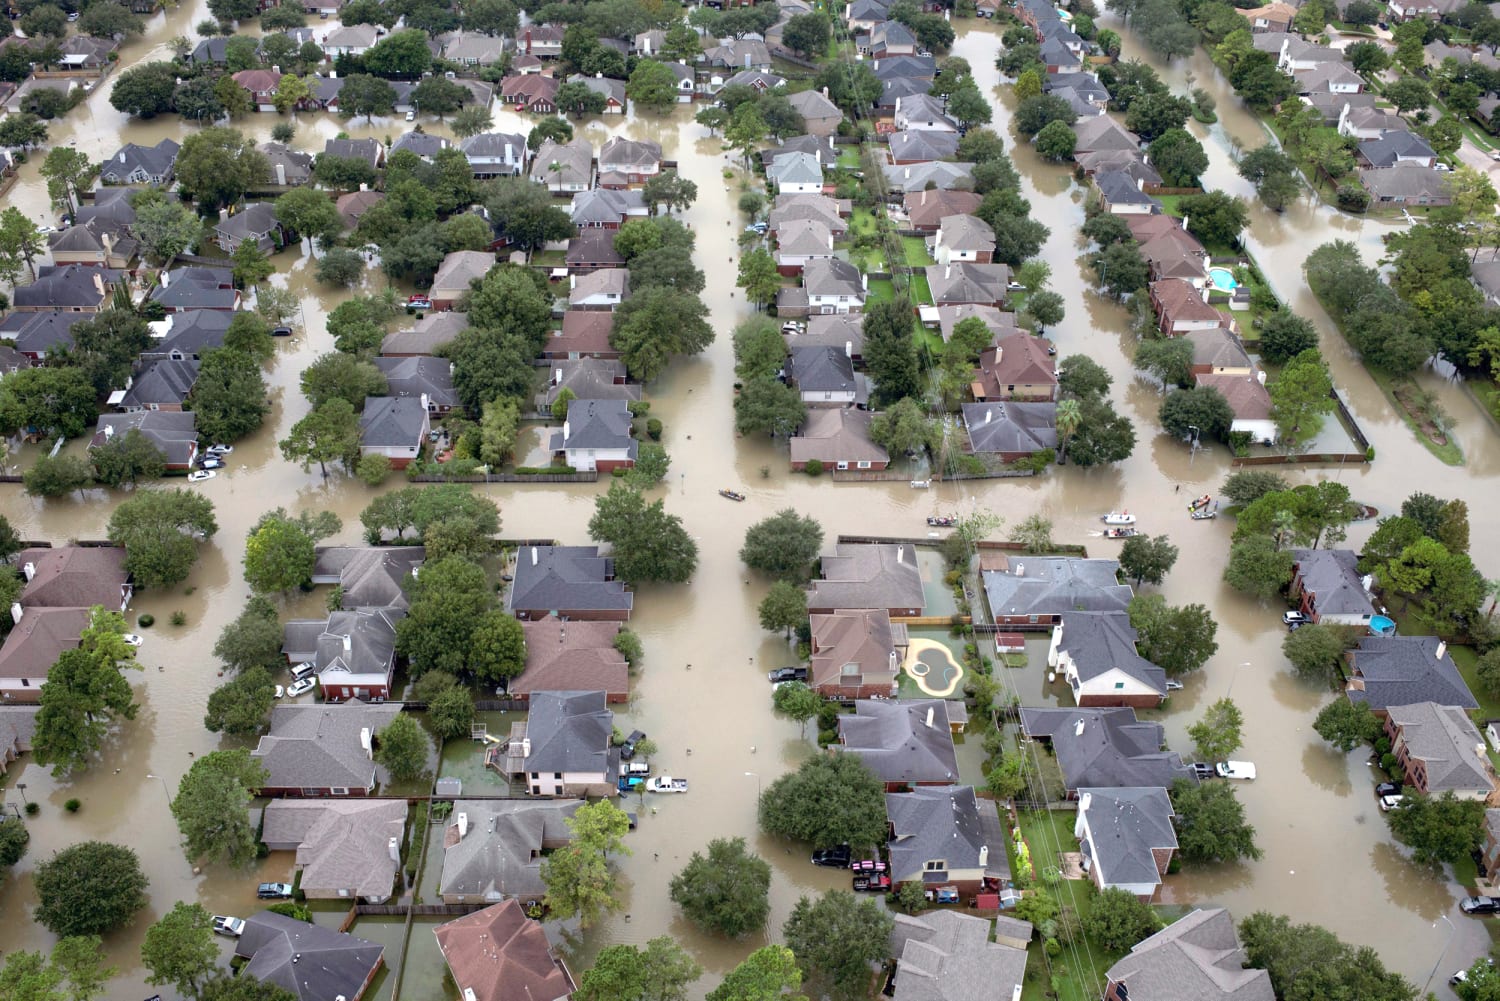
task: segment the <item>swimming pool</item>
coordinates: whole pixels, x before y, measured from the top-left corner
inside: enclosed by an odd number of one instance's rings
[[[1061,20],[1070,24],[1073,20],[1073,16],[1071,12],[1059,7],[1055,9]]]
[[[1238,283],[1229,269],[1218,267],[1209,269],[1209,277],[1216,289],[1227,291],[1232,291],[1236,288]]]

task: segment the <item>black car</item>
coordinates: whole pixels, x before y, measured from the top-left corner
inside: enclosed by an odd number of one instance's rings
[[[1194,762],[1191,766],[1196,776],[1200,779],[1210,779],[1214,777],[1214,769],[1212,764],[1203,762]]]
[[[772,684],[795,681],[807,682],[810,673],[806,667],[784,667],[767,673],[768,679]]]
[[[1382,782],[1375,787],[1375,794],[1378,799],[1382,797],[1400,794],[1402,789],[1400,783],[1388,782]]]
[[[844,844],[835,847],[819,849],[814,851],[811,858],[812,864],[825,867],[848,868],[853,858],[849,844]]]
[[[1459,903],[1460,908],[1465,914],[1478,915],[1484,915],[1500,913],[1500,898],[1485,896],[1467,897]]]
[[[646,739],[646,734],[638,729],[630,733],[621,746],[620,753],[622,760],[628,761],[634,756],[636,747],[640,742]]]

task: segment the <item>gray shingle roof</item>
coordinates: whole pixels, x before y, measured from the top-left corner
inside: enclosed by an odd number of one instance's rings
[[[421,546],[333,546],[315,548],[314,583],[335,583],[342,588],[342,604],[348,608],[373,607],[408,607],[404,586],[412,579],[413,573],[425,560],[425,548]]]
[[[956,262],[945,265],[930,265],[924,271],[931,291],[933,303],[937,305],[964,304],[977,304],[992,305],[1005,300],[1011,271],[1007,265]],[[993,231],[989,247],[993,247]]]
[[[424,393],[434,405],[451,407],[459,405],[460,401],[453,382],[452,363],[446,359],[427,356],[409,356],[392,358],[376,357],[373,362],[387,377],[388,391],[391,396],[420,398]]]
[[[272,709],[270,732],[261,738],[252,754],[269,772],[267,788],[332,788],[371,789],[375,783],[376,769],[370,754],[362,745],[361,732],[366,730],[375,735],[400,713],[400,703],[368,705],[357,699],[339,704],[282,705]]]
[[[170,465],[184,465],[191,460],[199,435],[195,428],[196,417],[192,412],[143,410],[124,414],[104,414],[97,419],[95,433],[91,441],[92,446],[102,445],[114,436],[122,435],[131,430],[138,430],[163,454]]]
[[[805,265],[803,273],[803,286],[808,295],[839,295],[864,296],[864,290],[861,273],[855,266],[846,261],[835,259],[814,259]]]
[[[956,155],[958,140],[957,134],[927,130],[892,132],[887,138],[889,149],[894,160],[907,162],[937,160]]]
[[[1105,887],[1127,884],[1158,884],[1162,881],[1152,849],[1176,849],[1178,841],[1172,822],[1174,811],[1166,790],[1160,787],[1123,787],[1119,788],[1078,788],[1080,817],[1087,822],[1088,836],[1082,842],[1084,852],[1091,858],[1097,875]]]
[[[360,420],[362,445],[370,447],[409,446],[420,443],[427,425],[427,412],[420,399],[407,397],[367,397]]]
[[[121,273],[114,270],[74,264],[38,267],[38,278],[31,285],[14,288],[12,295],[14,306],[27,308],[96,309],[101,307],[110,294],[111,287],[119,282]]]
[[[600,400],[576,399],[569,404],[563,430],[553,435],[553,450],[570,449],[597,449],[608,450],[627,449],[633,458],[640,444],[631,435],[632,416],[628,409],[628,402],[622,399]]]
[[[841,347],[823,346],[799,347],[793,348],[788,374],[802,392],[833,392],[844,393],[856,390],[856,377],[851,359]]]
[[[1033,452],[1056,447],[1058,442],[1055,417],[1057,405],[1053,402],[1036,402],[993,401],[963,405],[963,415],[972,450],[976,453],[1000,453]]]
[[[1371,616],[1374,611],[1370,598],[1363,585],[1357,569],[1358,555],[1351,550],[1299,549],[1293,551],[1296,569],[1301,578],[1303,589],[1315,595],[1315,609],[1319,615],[1351,615]]]
[[[362,608],[356,610],[331,612],[317,641],[315,662],[320,685],[352,685],[356,677],[383,676],[388,682],[394,667],[395,641],[395,623],[406,614],[400,609]]]
[[[1178,778],[1197,783],[1192,769],[1183,764],[1177,752],[1163,751],[1164,731],[1160,723],[1137,720],[1133,708],[1086,709],[1082,708],[1021,708],[1022,732],[1033,738],[1050,739],[1067,788],[1168,787]]]
[[[224,335],[233,317],[233,311],[211,309],[187,309],[169,315],[164,322],[168,324],[167,333],[143,354],[150,355],[164,355],[175,352],[185,356],[196,356],[205,351],[222,346]]]
[[[452,142],[444,137],[420,131],[412,131],[403,134],[392,144],[391,151],[407,150],[424,159],[430,159],[443,150],[452,146]]]
[[[1086,682],[1117,669],[1165,697],[1166,671],[1136,653],[1137,631],[1131,627],[1128,615],[1122,611],[1099,612],[1069,611],[1064,614],[1057,649],[1060,654],[1066,652],[1072,659],[1081,682]]]
[[[1434,158],[1436,154],[1426,140],[1412,132],[1404,131],[1384,131],[1380,138],[1359,142],[1359,153],[1374,167],[1388,167],[1394,165],[1399,159]]]
[[[600,556],[598,546],[533,546],[520,550],[514,573],[515,578],[507,598],[507,609],[514,611],[549,611],[568,612],[618,610],[630,611],[634,599],[621,582],[613,580],[613,561]]]
[[[180,145],[171,139],[163,139],[154,146],[144,146],[130,142],[123,146],[101,166],[101,179],[127,181],[137,170],[149,178],[170,176]]]
[[[72,326],[90,318],[89,314],[57,310],[33,312],[13,312],[0,323],[0,337],[15,341],[17,350],[28,353],[46,354],[61,347],[71,347],[73,343]]]
[[[954,782],[957,777],[957,761],[946,705],[942,699],[898,702],[861,700],[856,703],[856,714],[839,716],[840,751],[858,755],[868,768],[885,783],[915,783]]]
[[[399,861],[391,856],[390,839],[403,839],[408,806],[404,800],[280,800],[271,801],[264,809],[261,839],[268,845],[294,845],[297,866],[302,870],[300,889],[332,895],[341,890],[353,891],[356,896],[379,901],[391,896]]]
[[[991,925],[990,921],[951,911],[931,910],[916,916],[897,914],[891,937],[891,951],[897,958],[894,1001],[980,1001],[984,999],[1009,999],[1025,977],[1026,951],[988,941]]]
[[[888,185],[895,190],[908,193],[920,192],[928,189],[929,185],[941,190],[971,190],[973,185],[972,174],[974,163],[963,162],[933,161],[907,165],[889,165],[882,168]]]
[[[1349,652],[1353,675],[1346,693],[1352,701],[1363,702],[1375,710],[1427,701],[1470,709],[1479,706],[1457,669],[1444,642],[1432,636],[1365,636],[1355,650]]]
[[[180,405],[187,398],[198,378],[199,362],[189,359],[181,360],[163,359],[148,364],[134,379],[129,389],[125,390],[120,402],[122,407],[145,407],[151,405]]]
[[[614,170],[628,170],[633,167],[647,167],[659,165],[662,159],[662,149],[660,144],[650,140],[632,140],[618,135],[605,142],[600,151],[598,160],[601,171]]]
[[[921,609],[926,605],[914,546],[888,544],[840,543],[836,545],[834,554],[821,559],[822,579],[813,581],[809,590],[809,606],[814,609],[835,608]]]
[[[383,959],[383,946],[325,927],[267,911],[248,917],[244,932],[236,941],[235,956],[250,959],[241,972],[258,980],[273,983],[291,992],[301,1001],[328,1001],[334,997],[356,997],[373,971],[379,967]]]
[[[541,850],[559,847],[572,839],[566,822],[583,803],[579,801],[459,801],[455,802],[445,834],[440,891],[441,895],[498,900],[505,897],[540,898],[547,889],[540,876]],[[460,836],[458,816],[465,815],[465,832]]]
[[[380,141],[373,139],[330,139],[325,142],[323,155],[331,157],[356,159],[369,163],[373,166],[378,163],[383,151]]]
[[[272,232],[278,225],[274,205],[262,202],[249,204],[244,210],[220,221],[215,228],[218,233],[237,240],[249,238],[258,239]]]
[[[625,383],[626,371],[622,362],[614,359],[567,359],[551,362],[548,368],[549,382],[545,391],[537,397],[537,403],[550,405],[564,388],[570,389],[576,399],[639,401],[642,394],[640,385]]]
[[[1141,191],[1137,182],[1130,174],[1123,170],[1109,170],[1096,174],[1094,181],[1106,201],[1113,205],[1157,205],[1155,199]]]
[[[986,570],[981,574],[992,615],[1040,614],[1055,615],[1070,611],[1124,611],[1132,596],[1131,588],[1117,581],[1118,562],[1114,560],[1059,557],[1016,557],[1009,570]]]
[[[1107,973],[1109,981],[1127,986],[1131,998],[1141,1001],[1212,1001],[1229,998],[1235,1001],[1276,1001],[1267,971],[1243,968],[1248,958],[1238,944],[1232,916],[1222,908],[1204,910],[1196,910],[1134,946],[1129,954],[1113,965]]]
[[[986,800],[984,809],[980,808],[971,786],[923,786],[909,792],[887,794],[885,800],[893,837],[888,843],[892,881],[923,880],[926,863],[933,860],[945,860],[947,869],[933,875],[935,879],[946,880],[949,871],[981,868],[979,860],[983,848],[986,859],[983,870],[1003,880],[1010,877],[1004,841],[1005,836],[992,803]]]
[[[782,152],[775,156],[766,171],[767,178],[778,185],[801,184],[820,184],[823,178],[821,166],[816,156],[810,153],[796,152]]]
[[[526,733],[532,747],[524,766],[527,772],[558,772],[588,775],[605,773],[612,782],[611,763],[619,760],[610,750],[614,713],[606,707],[606,694],[601,691],[534,692],[530,698]]]
[[[1427,778],[1425,791],[1435,795],[1449,790],[1460,793],[1479,791],[1488,794],[1493,787],[1485,739],[1464,711],[1456,707],[1426,702],[1407,706],[1391,706],[1388,710],[1391,722],[1398,727],[1408,755],[1424,764]]]
[[[417,320],[412,329],[393,332],[385,337],[381,345],[381,354],[434,354],[450,343],[463,330],[469,326],[468,314],[446,311],[428,315]]]

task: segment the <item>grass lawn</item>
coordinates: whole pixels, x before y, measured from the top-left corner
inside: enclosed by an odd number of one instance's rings
[[[1488,693],[1477,677],[1478,655],[1472,647],[1464,646],[1450,645],[1448,651],[1465,682],[1479,704],[1473,715],[1480,719],[1491,719],[1500,718],[1500,700]]]
[[[856,145],[839,146],[840,150],[836,163],[837,167],[849,169],[858,169],[860,165],[860,147]]]
[[[853,209],[849,223],[849,235],[873,234],[876,230],[876,220],[872,211],[868,208],[861,207]]]
[[[905,236],[900,238],[904,251],[904,263],[911,267],[923,267],[934,264],[934,260],[928,252],[924,238],[920,237]]]
[[[909,289],[912,303],[916,305],[930,305],[933,301],[929,285],[925,275],[915,273],[911,278]]]
[[[1023,810],[1019,815],[1022,834],[1031,851],[1031,856],[1039,878],[1044,868],[1058,864],[1055,858],[1056,852],[1076,850],[1077,842],[1073,834],[1073,829],[1077,814],[1073,811]]]
[[[889,301],[894,299],[895,295],[893,283],[889,280],[873,280],[868,283],[868,301]]]
[[[1378,385],[1386,398],[1393,412],[1400,417],[1420,443],[1444,463],[1451,466],[1461,466],[1466,463],[1460,447],[1450,434],[1448,443],[1440,445],[1434,442],[1423,432],[1418,424],[1396,400],[1390,377],[1376,368],[1367,366],[1366,370]]]

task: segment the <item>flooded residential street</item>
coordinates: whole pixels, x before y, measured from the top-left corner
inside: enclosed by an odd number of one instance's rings
[[[843,484],[788,473],[785,444],[734,436],[730,331],[749,309],[735,289],[740,174],[684,105],[669,115],[593,120],[581,131],[598,146],[609,133],[656,140],[700,193],[683,217],[695,230],[717,342],[699,357],[678,360],[647,392],[673,462],[666,482],[655,491],[698,541],[702,561],[691,585],[641,587],[632,620],[647,653],[620,729],[642,728],[661,746],[657,766],[692,783],[691,794],[635,803],[640,829],[626,840],[624,908],[597,928],[564,938],[563,949],[577,975],[603,945],[672,934],[706,967],[699,994],[764,940],[726,941],[701,933],[668,900],[668,880],[711,837],[743,835],[774,866],[769,929],[777,933],[799,895],[845,884],[846,873],[809,866],[802,849],[754,833],[757,791],[815,751],[794,723],[773,716],[765,671],[791,661],[787,643],[760,630],[755,609],[767,587],[736,556],[746,527],[786,506],[819,518],[829,546],[838,534],[922,536],[925,516],[988,507],[1012,525],[1038,511],[1054,521],[1054,537],[1108,556],[1114,543],[1098,538],[1100,512],[1129,507],[1149,533],[1169,533],[1182,553],[1161,591],[1170,603],[1205,602],[1219,621],[1219,654],[1172,699],[1164,718],[1174,747],[1189,748],[1185,730],[1211,701],[1231,693],[1246,717],[1244,756],[1256,762],[1260,778],[1238,789],[1265,855],[1258,863],[1180,873],[1167,879],[1164,902],[1227,905],[1238,918],[1262,908],[1326,926],[1348,941],[1377,948],[1388,965],[1421,986],[1441,957],[1438,982],[1489,949],[1485,923],[1457,912],[1461,888],[1403,859],[1377,809],[1365,760],[1335,754],[1310,730],[1314,715],[1331,696],[1292,677],[1280,652],[1279,609],[1257,606],[1219,582],[1234,520],[1191,522],[1181,498],[1216,492],[1230,469],[1222,448],[1190,457],[1182,443],[1154,433],[1158,392],[1132,377],[1127,313],[1092,292],[1082,266],[1083,191],[1065,167],[1042,162],[1025,146],[1012,151],[1034,213],[1053,230],[1044,252],[1069,314],[1053,331],[1061,354],[1086,353],[1115,375],[1114,398],[1136,422],[1139,439],[1133,458],[1107,470],[1057,467],[1034,479],[969,481],[913,491],[906,483]],[[148,997],[138,953],[143,930],[178,900],[196,900],[215,913],[251,913],[257,880],[289,877],[289,853],[276,853],[255,871],[189,870],[166,802],[194,757],[227,744],[201,726],[206,697],[221,681],[209,650],[249,594],[240,572],[246,532],[268,507],[335,511],[344,521],[336,542],[359,542],[358,514],[375,493],[354,478],[305,473],[281,459],[275,444],[308,409],[297,385],[301,368],[333,346],[323,319],[348,294],[315,285],[305,246],[273,257],[280,283],[302,296],[305,326],[280,351],[269,374],[275,408],[262,431],[237,445],[228,468],[200,488],[215,504],[220,529],[188,580],[191,593],[138,591],[131,612],[157,616],[140,652],[139,716],[108,743],[102,761],[66,784],[25,758],[5,777],[4,799],[40,801],[28,856],[0,883],[0,954],[49,946],[50,934],[29,920],[32,869],[54,849],[92,838],[123,842],[137,850],[150,881],[151,907],[105,943],[120,974],[110,998]],[[1500,513],[1492,502],[1500,473],[1500,438],[1466,396],[1440,388],[1468,464],[1445,467],[1408,433],[1308,292],[1299,269],[1306,254],[1328,239],[1350,239],[1373,262],[1389,222],[1346,217],[1306,201],[1277,217],[1252,202],[1250,246],[1276,292],[1319,326],[1336,383],[1375,447],[1373,465],[1291,471],[1294,482],[1337,476],[1362,501],[1388,513],[1415,489],[1467,501],[1480,571],[1500,577]],[[600,485],[481,485],[501,506],[503,537],[587,542],[587,523]],[[1212,158],[1204,185],[1254,196],[1233,169],[1232,147],[1260,145],[1263,136],[1200,52],[1189,64],[1163,68],[1175,87],[1189,68],[1218,101],[1219,124],[1192,126]],[[27,539],[100,539],[119,493],[42,502],[4,485],[2,510]],[[189,128],[175,117],[130,122],[108,106],[108,80],[51,133],[100,159],[127,141],[151,143]],[[985,23],[961,22],[954,54],[967,58],[996,107],[996,130],[1009,137],[1010,93],[1001,93],[993,64],[999,33]],[[171,57],[167,43],[207,15],[200,0],[152,18],[146,39],[125,45],[120,64]],[[406,123],[303,114],[294,145],[314,151],[337,132],[394,139]],[[7,198],[36,220],[49,214],[35,156]],[[1007,690],[1033,705],[1047,697],[1040,668],[1002,671]],[[427,971],[402,985],[404,998],[443,997],[441,978]],[[981,754],[973,738],[959,753],[962,781],[978,783]],[[322,592],[286,602],[283,617],[312,615],[324,604]],[[262,141],[280,116],[259,113],[234,124]],[[526,132],[533,122],[501,109],[494,128]],[[1356,549],[1374,527],[1368,522],[1350,530]],[[742,505],[720,498],[719,487],[748,494]],[[76,816],[61,807],[71,796],[83,801]],[[166,624],[176,609],[187,614],[184,627]]]

